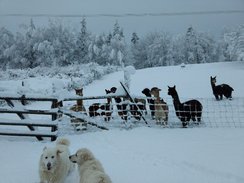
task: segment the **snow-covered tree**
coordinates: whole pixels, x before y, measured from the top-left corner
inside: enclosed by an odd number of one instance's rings
[[[52,65],[57,66],[63,66],[71,64],[74,62],[74,57],[75,39],[75,35],[71,32],[69,28],[64,26],[61,22],[57,21],[51,21],[50,20],[49,25],[46,29],[43,30],[43,41],[47,41],[50,42],[49,46],[50,46],[54,49],[52,59],[53,57]]]
[[[101,35],[94,36],[91,41],[91,43],[89,47],[89,57],[90,61],[98,63],[100,65],[106,65],[111,64],[110,51],[111,53],[111,47],[109,42],[107,42],[107,36],[105,34],[101,34]]]
[[[172,39],[173,49],[172,47],[173,51],[173,56],[171,65],[178,65],[186,63],[186,59],[185,55],[186,56],[184,51],[186,50],[184,49],[185,43],[185,35],[181,34],[178,35],[173,37]]]
[[[10,51],[12,44],[13,46],[14,40],[14,35],[8,30],[4,28],[0,28],[0,41],[1,39],[0,44],[0,67],[5,70],[7,67],[7,65],[10,61],[11,55]]]
[[[225,60],[230,61],[234,61],[239,60],[243,61],[244,59],[244,25],[241,25],[239,26],[226,31],[223,36],[222,47],[223,47],[223,51],[225,58]]]
[[[189,27],[186,34],[185,41],[185,47],[184,45],[185,51],[185,55],[186,63],[192,64],[197,63],[202,63],[211,62],[214,57],[215,51],[215,47],[213,39],[207,34],[205,33],[199,33],[195,31],[192,27]]]
[[[26,67],[33,68],[37,66],[36,61],[37,57],[36,56],[36,51],[34,50],[34,46],[36,39],[35,41],[36,28],[32,19],[31,18],[29,26],[26,27],[25,40],[24,46],[25,44],[25,46],[23,50],[24,56],[23,63],[22,63],[24,67]]]
[[[117,21],[116,22],[114,25],[113,35],[111,39],[111,49],[110,58],[112,59],[112,63],[115,65],[122,65],[126,63],[127,56],[127,52],[125,40],[123,33],[123,31],[120,27]]]
[[[75,57],[78,63],[88,63],[89,61],[89,52],[90,38],[90,34],[87,29],[87,24],[86,19],[84,16],[81,22],[81,28],[77,38],[76,44],[76,48],[74,53],[75,55]]]
[[[136,45],[138,43],[139,39],[139,38],[135,32],[132,33],[131,43],[134,45]]]

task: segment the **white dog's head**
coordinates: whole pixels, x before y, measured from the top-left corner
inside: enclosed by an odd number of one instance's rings
[[[60,158],[60,153],[62,153],[62,150],[55,148],[57,147],[49,148],[45,147],[43,150],[43,153],[42,153],[40,161],[41,161],[41,164],[44,170],[51,171],[53,171],[55,169],[56,165]]]
[[[76,153],[76,154],[69,156],[69,159],[74,163],[78,163],[76,164],[81,165],[86,161],[93,160],[94,158],[94,156],[91,151],[85,148],[81,148],[83,149],[79,149]]]

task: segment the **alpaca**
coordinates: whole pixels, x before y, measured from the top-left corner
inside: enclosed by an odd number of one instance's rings
[[[187,127],[188,124],[191,118],[195,123],[197,117],[198,124],[199,122],[200,124],[202,114],[202,110],[203,108],[201,103],[197,100],[190,100],[183,103],[181,103],[177,92],[176,90],[176,86],[172,87],[169,87],[168,85],[168,95],[171,95],[173,100],[174,107],[176,112],[176,116],[181,120],[183,127]]]
[[[145,110],[146,108],[144,104],[140,102],[142,100],[137,99],[138,104],[137,102],[136,104],[131,102],[123,101],[122,100],[120,97],[116,97],[114,98],[115,100],[118,111],[119,117],[120,115],[123,120],[127,121],[128,117],[128,110],[134,118],[138,120],[141,120],[141,112],[137,109],[139,108],[141,110]],[[111,90],[112,93],[116,93],[117,89],[116,87],[112,87]]]
[[[138,107],[142,113],[147,114],[146,105],[146,100],[142,98],[134,98],[134,100]]]
[[[112,112],[112,105],[111,107],[112,98],[108,97],[107,99],[107,103],[102,103],[104,104],[99,103],[95,103],[90,106],[89,109],[89,113],[90,117],[100,116],[104,116],[104,120],[107,122],[110,121]],[[106,94],[112,93],[110,92],[112,91],[105,89],[105,90]]]
[[[128,115],[127,108],[127,104],[122,102],[122,99],[120,97],[116,97],[114,98],[115,100],[118,111],[118,113],[122,120],[123,120],[127,121]],[[116,87],[113,87],[110,89],[111,93],[116,93],[117,89]]]
[[[159,92],[162,90],[156,87],[154,87],[151,89],[151,93],[156,99],[154,100],[155,116],[156,124],[162,124],[167,125],[168,119],[168,107],[166,103],[161,101],[160,99]]]
[[[84,130],[88,129],[87,128],[87,122],[78,118],[71,118],[71,122],[73,126],[74,126],[77,131]],[[84,114],[86,114],[86,110],[83,104],[83,100],[81,99],[77,99],[76,102],[76,104],[71,107],[70,110],[72,110],[76,112],[80,112]],[[76,90],[75,88],[76,95],[83,96],[83,88],[77,88]]]
[[[71,107],[70,110],[72,110],[76,112],[86,112],[86,110],[83,104],[83,100],[82,99],[78,99],[76,102],[76,104]],[[81,89],[75,89],[76,95],[83,96],[83,88],[79,88]]]
[[[145,96],[146,94],[148,105],[149,103],[149,108],[151,112],[151,116],[153,120],[155,117],[155,110],[154,103],[154,99],[150,98],[152,97],[150,89],[146,88],[142,90],[142,92]]]
[[[214,96],[215,96],[216,100],[221,100],[223,99],[223,95],[228,99],[230,99],[231,101],[232,97],[232,91],[234,91],[234,89],[228,85],[227,84],[223,84],[219,85],[216,86],[216,76],[214,77],[210,76],[210,80]]]

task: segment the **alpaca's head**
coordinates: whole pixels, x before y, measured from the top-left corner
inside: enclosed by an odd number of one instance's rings
[[[106,94],[112,93],[114,93],[110,91],[112,90],[106,89],[105,90]]]
[[[149,88],[146,88],[142,90],[142,93],[146,95],[147,96],[151,96],[151,92]]]
[[[214,77],[210,76],[210,80],[212,84],[216,84],[216,76]]]
[[[77,88],[76,90],[75,88],[76,95],[83,96],[83,88]]]
[[[174,96],[178,95],[176,90],[176,86],[174,85],[173,87],[169,87],[168,85],[168,95]]]
[[[151,90],[151,94],[155,97],[159,97],[159,92],[162,90],[156,87],[153,87]]]
[[[117,89],[116,87],[112,87],[110,90],[111,93],[116,93]]]
[[[108,94],[112,93],[112,91],[108,89],[105,89],[106,94]],[[112,100],[112,98],[107,98],[107,102],[110,103]]]

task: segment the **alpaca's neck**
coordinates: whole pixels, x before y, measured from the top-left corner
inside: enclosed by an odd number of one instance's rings
[[[83,106],[83,100],[78,99],[77,102],[77,106]]]
[[[160,97],[156,95],[155,94],[155,98],[154,102],[158,104],[160,103]]]
[[[122,101],[120,97],[115,97],[115,99],[114,97],[115,101],[117,104],[121,102]]]
[[[175,109],[178,109],[181,104],[178,94],[176,92],[176,94],[172,96]]]
[[[214,90],[215,86],[216,86],[215,83],[211,82],[212,89]]]
[[[145,96],[149,98],[147,98],[148,103],[151,103],[152,101],[152,97],[151,99],[152,95],[149,93],[144,95],[147,95]]]
[[[119,97],[115,97],[117,98],[114,98],[116,103],[117,109],[120,110],[122,109],[122,103],[121,105],[122,99]]]
[[[155,109],[160,110],[161,109],[161,105],[159,104],[161,104],[160,97],[159,96],[155,96],[155,102],[154,100],[155,108]]]
[[[150,93],[146,94],[144,94],[148,97],[152,97]]]

